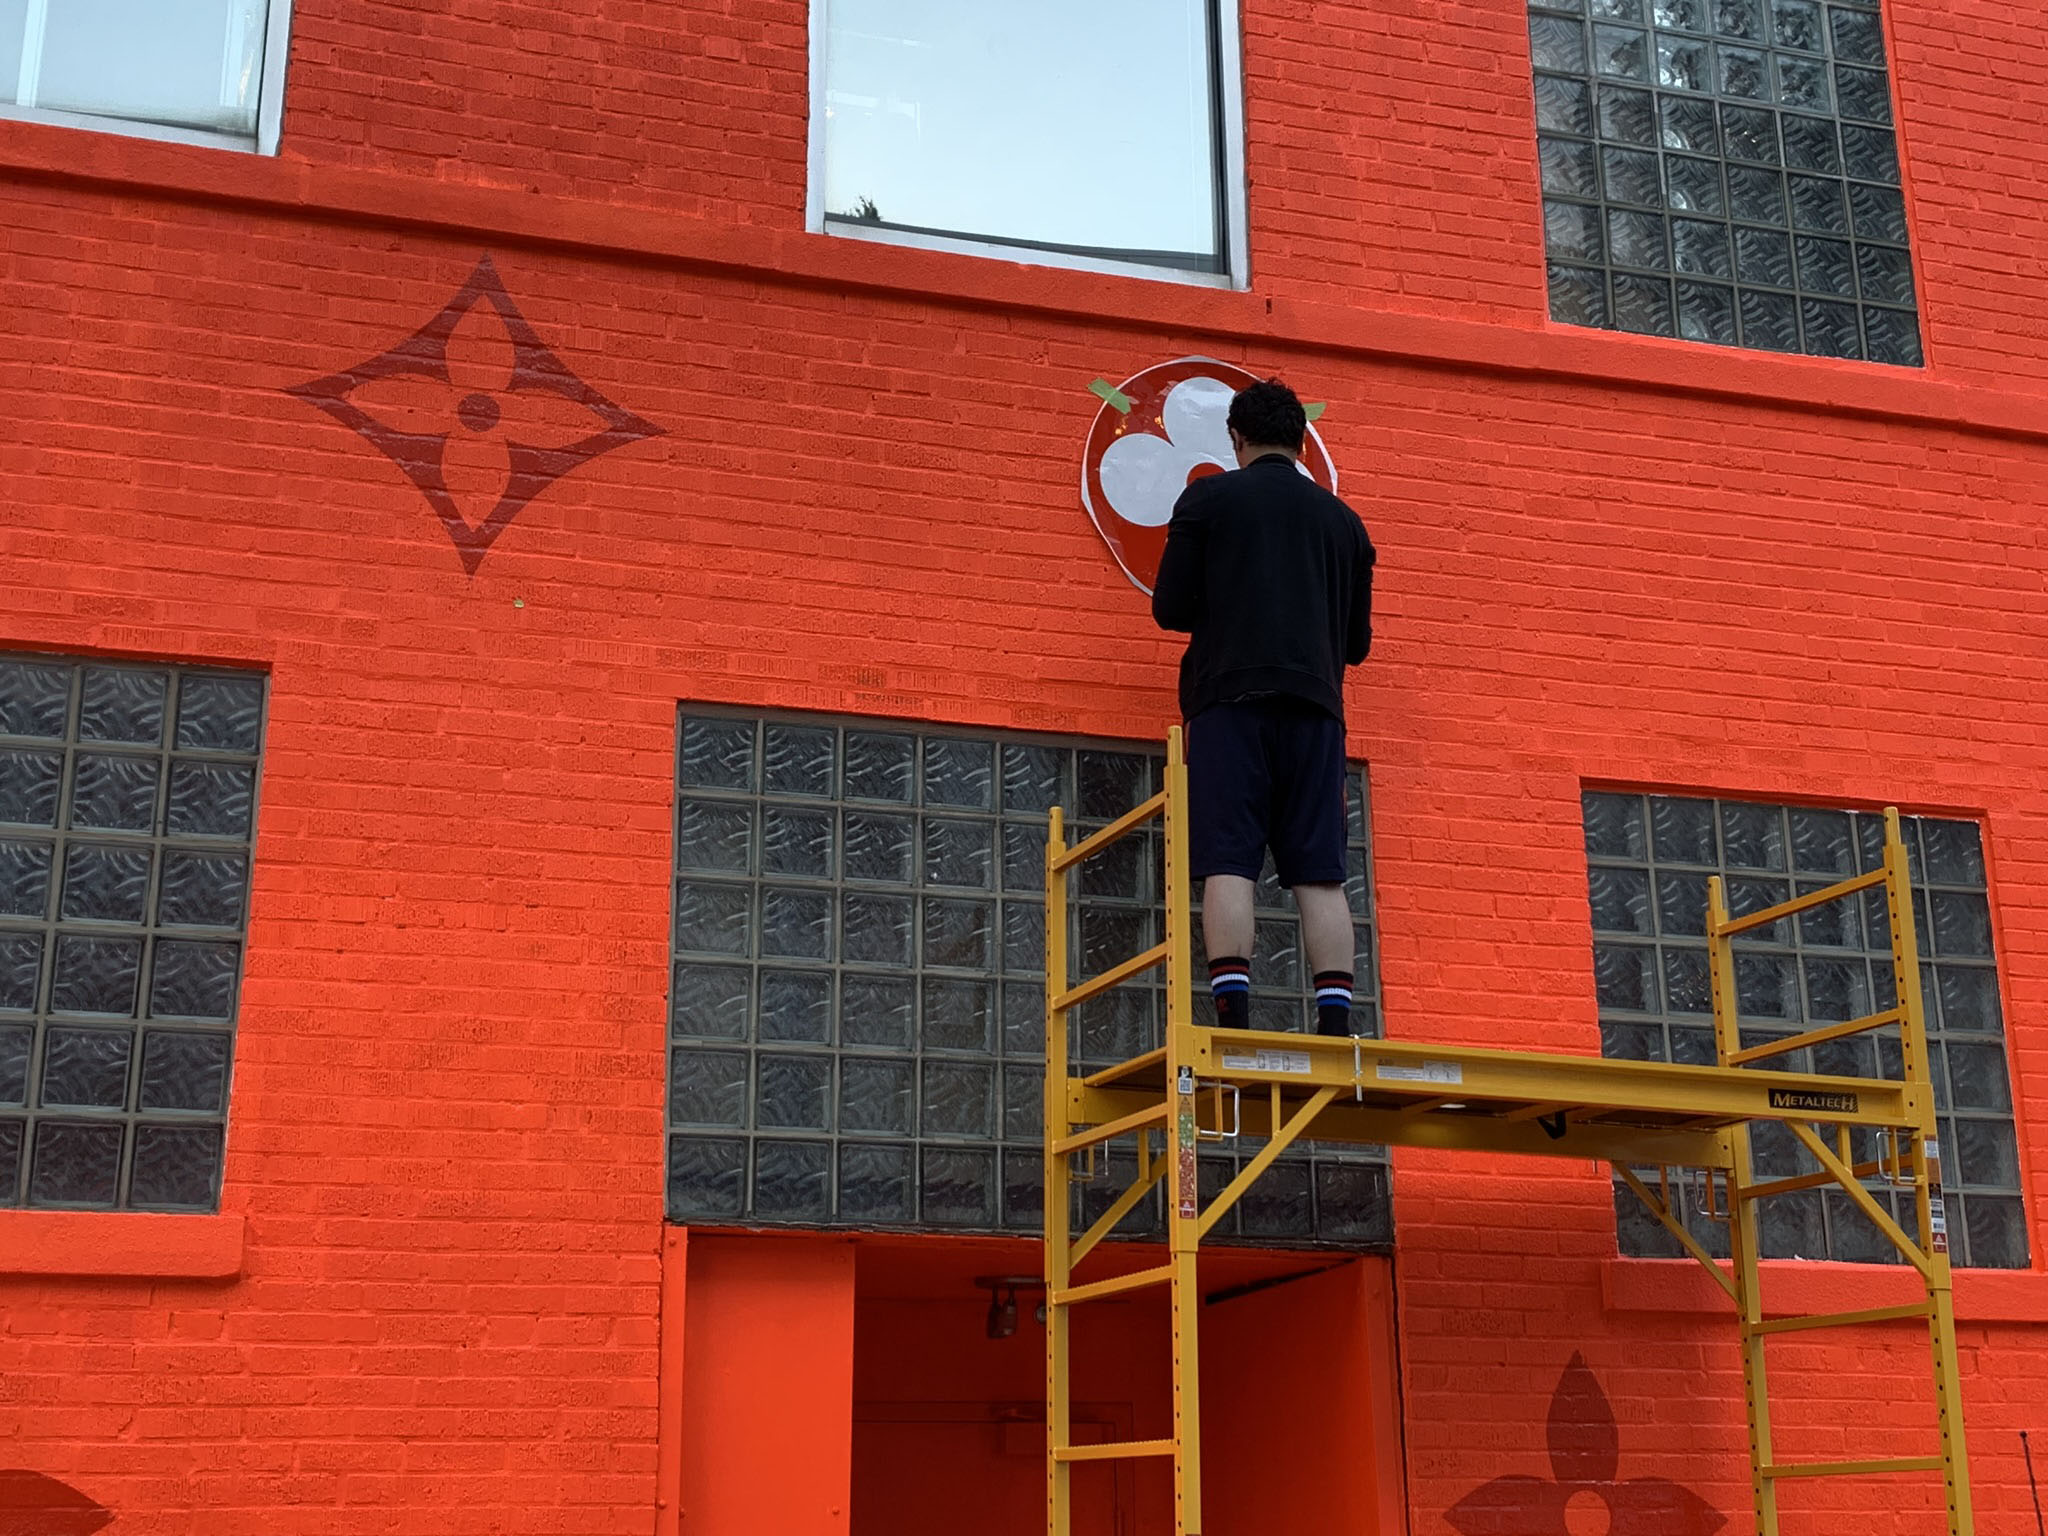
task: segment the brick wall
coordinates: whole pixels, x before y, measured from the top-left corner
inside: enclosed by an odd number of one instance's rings
[[[1330,409],[1320,426],[1382,550],[1379,648],[1352,691],[1353,750],[1371,761],[1386,1016],[1401,1037],[1597,1050],[1578,790],[1586,779],[1984,813],[2029,1190],[2048,1180],[2048,1032],[2048,639],[2038,258],[2039,87],[2005,61],[1983,91],[1972,38],[2011,61],[2048,28],[1988,6],[1897,6],[1893,21],[1932,366],[1925,378],[1546,329],[1519,5],[1501,0],[1431,11],[1373,0],[1247,15],[1256,291],[1224,296],[802,238],[804,11],[795,0],[513,11],[300,1],[283,164],[0,123],[0,646],[246,662],[274,678],[223,1208],[248,1217],[240,1279],[0,1277],[0,1458],[77,1484],[140,1533],[615,1532],[650,1529],[656,1473],[663,1031],[674,710],[678,698],[1150,738],[1170,721],[1173,648],[1105,556],[1073,493],[1090,380],[1197,350],[1284,372]],[[1618,1305],[1605,1174],[1418,1154],[1399,1159],[1397,1210],[1412,1523],[1418,1534],[1493,1475],[1547,1476],[1545,1415],[1571,1356],[1583,1355],[1620,1421],[1621,1475],[1678,1479],[1740,1525],[1747,1498],[1735,1349],[1719,1315]],[[434,316],[488,252],[528,321],[579,376],[665,433],[599,457],[534,498],[469,577],[419,491],[379,451],[285,391],[380,353]],[[2048,1282],[2037,1269],[1966,1301],[1962,1344],[1983,1530],[2024,1528],[2018,1429],[2042,1429]],[[1837,1415],[1885,1444],[1893,1418],[1924,1428],[1911,1338],[1775,1346],[1789,1453],[1831,1455]],[[1788,1490],[1816,1531],[1925,1531],[1934,1498],[1923,1481]],[[499,469],[466,445],[449,476],[474,509]],[[464,368],[503,365],[487,332],[458,338]]]

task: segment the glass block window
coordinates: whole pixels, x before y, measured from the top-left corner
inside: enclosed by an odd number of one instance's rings
[[[1049,808],[1066,806],[1078,839],[1155,793],[1163,760],[1156,754],[1069,740],[799,716],[767,718],[684,709],[679,738],[667,1189],[670,1219],[689,1223],[1034,1232],[1041,1228],[1044,857]],[[1249,1242],[1356,1246],[1389,1241],[1386,1158],[1358,1149],[1313,1147],[1283,1161],[1231,1218],[1231,1234]],[[1135,834],[1076,878],[1072,936],[1077,980],[1148,948],[1161,937],[1159,838]],[[1258,1012],[1264,1027],[1306,1028],[1313,1005],[1291,904],[1269,874],[1259,890]],[[1083,1065],[1109,1065],[1157,1045],[1163,1017],[1163,976],[1154,988],[1126,987],[1074,1012],[1071,1049]],[[1361,1011],[1377,1021],[1363,779],[1351,776],[1352,900],[1360,921]],[[1254,1149],[1206,1146],[1202,1166],[1218,1187]],[[1091,1210],[1111,1199],[1114,1166],[1076,1197]],[[1157,1203],[1127,1219],[1130,1233],[1158,1228]]]
[[[206,1210],[216,1209],[247,900],[266,681],[255,673],[61,659],[0,654],[0,1204],[50,1208]]]
[[[1552,314],[1560,322],[1753,348],[1917,366],[1922,356],[1879,0],[1528,0]]]
[[[1883,818],[1850,811],[1638,794],[1587,793],[1583,802],[1604,1055],[1711,1065],[1715,1060],[1705,929],[1707,877],[1722,874],[1734,916],[1756,911],[1882,865]],[[1979,1267],[2024,1267],[2030,1262],[1980,829],[1968,820],[1905,819],[1954,1263]],[[1739,1016],[1744,1046],[1888,1009],[1896,1002],[1882,889],[1790,918],[1735,942]],[[1896,1263],[1895,1250],[1837,1188],[1773,1197],[1760,1203],[1761,1244],[1767,1256]],[[1760,1068],[1853,1076],[1901,1076],[1896,1029],[1874,1031],[1760,1062]],[[1752,1135],[1756,1177],[1774,1179],[1818,1170],[1783,1127],[1759,1124]],[[1622,1250],[1635,1256],[1677,1256],[1678,1246],[1625,1189],[1617,1188]],[[1688,1226],[1710,1250],[1726,1254],[1726,1228],[1699,1217],[1697,1200],[1688,1200]],[[1911,1231],[1911,1195],[1878,1182],[1870,1190]],[[1856,1161],[1876,1158],[1875,1137],[1856,1132]]]

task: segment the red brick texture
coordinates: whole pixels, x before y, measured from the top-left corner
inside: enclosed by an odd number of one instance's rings
[[[1923,375],[1557,331],[1546,322],[1521,2],[1250,4],[1246,20],[1255,288],[1229,296],[802,235],[806,19],[800,0],[523,6],[298,0],[283,163],[0,122],[0,647],[201,659],[268,668],[273,686],[223,1205],[247,1221],[240,1277],[0,1275],[0,1462],[65,1479],[147,1536],[652,1532],[661,1344],[663,1034],[675,713],[678,699],[1152,739],[1170,722],[1174,652],[1088,527],[1075,490],[1091,380],[1196,350],[1283,374],[1330,408],[1319,425],[1382,552],[1377,650],[1351,692],[1353,752],[1370,760],[1387,1026],[1400,1036],[1588,1053],[1598,1047],[1578,792],[1588,780],[1983,814],[2036,1255],[2047,1249],[2048,955],[2048,328],[2042,309],[2043,19],[1987,0],[1898,0],[1890,17],[1931,364]],[[1614,1404],[1623,1476],[1677,1479],[1742,1526],[1747,1502],[1738,1362],[1720,1315],[1613,1305],[1610,1185],[1600,1170],[1417,1154],[1397,1162],[1397,1265],[1411,1530],[1441,1536],[1455,1501],[1497,1474],[1545,1475],[1549,1398],[1576,1352]],[[421,495],[386,456],[285,391],[381,352],[436,314],[488,251],[528,321],[578,375],[667,434],[605,454],[535,497],[470,578]],[[1961,1342],[1981,1531],[2031,1530],[2018,1430],[2048,1430],[2040,1260],[1964,1313]],[[1918,1452],[1932,1443],[1915,1335],[1774,1343],[1788,1455]],[[1791,1487],[1788,1530],[1892,1536],[1938,1527],[1931,1483]],[[463,456],[450,477],[474,489],[498,469]]]

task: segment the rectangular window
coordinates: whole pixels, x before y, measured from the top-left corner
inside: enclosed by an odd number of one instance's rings
[[[1769,350],[1915,366],[1923,361],[1879,0],[1528,0],[1552,318],[1561,322]]]
[[[265,682],[259,674],[196,668],[86,662],[17,654],[0,657],[0,1204],[49,1208],[209,1210],[216,1208],[246,913]]]
[[[1877,868],[1882,863],[1883,819],[1867,813],[1656,795],[1587,793],[1583,802],[1604,1055],[1711,1065],[1715,1060],[1705,936],[1706,878],[1723,875],[1732,915],[1741,916]],[[1978,1267],[2025,1267],[2029,1259],[1980,829],[1969,821],[1906,817],[1930,1054],[1955,1263]],[[1740,1023],[1745,1047],[1895,1006],[1884,893],[1879,889],[1790,918],[1735,943]],[[1764,1256],[1899,1263],[1897,1251],[1838,1190],[1815,1190],[1765,1199],[1759,1209]],[[1873,1031],[1774,1058],[1776,1069],[1834,1075],[1900,1077],[1897,1031]],[[1753,1133],[1753,1154],[1758,1178],[1795,1177],[1817,1168],[1783,1127],[1761,1123]],[[1624,1254],[1676,1257],[1679,1247],[1624,1189],[1616,1189]],[[1711,1250],[1726,1256],[1726,1229],[1700,1217],[1698,1200],[1687,1201],[1687,1225]],[[1911,1231],[1911,1195],[1875,1182],[1871,1193]],[[1875,1138],[1858,1131],[1856,1161],[1875,1158]]]
[[[965,733],[819,717],[756,718],[686,708],[679,731],[667,1202],[672,1220],[704,1224],[1038,1231],[1041,1223],[1044,851],[1049,808],[1066,806],[1083,836],[1154,794],[1162,762],[1155,753],[1007,733]],[[1333,1145],[1287,1155],[1226,1220],[1228,1233],[1250,1242],[1359,1246],[1389,1241],[1386,1159],[1374,1151]],[[1161,919],[1158,837],[1134,835],[1076,877],[1073,943],[1077,980],[1158,943]],[[1262,1028],[1307,1028],[1313,1005],[1291,904],[1270,875],[1260,884],[1255,1008]],[[1152,985],[1124,987],[1075,1011],[1072,1047],[1083,1070],[1135,1057],[1159,1042],[1164,978]],[[1351,894],[1360,929],[1360,1014],[1377,1030],[1363,780],[1351,776]],[[1203,1147],[1203,1170],[1217,1189],[1255,1149]],[[1129,1181],[1115,1166],[1082,1193],[1098,1209]],[[1158,1230],[1156,1201],[1131,1218],[1129,1231]]]
[[[190,142],[275,152],[278,143],[290,0],[0,0],[0,115]]]
[[[1110,7],[1079,0],[1041,0],[1030,6],[963,4],[958,0],[813,0],[811,229],[1100,270],[1226,283],[1244,278],[1242,119],[1235,8],[1218,0],[1126,0]]]

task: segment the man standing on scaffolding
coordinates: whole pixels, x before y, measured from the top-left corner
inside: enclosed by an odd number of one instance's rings
[[[1368,655],[1374,549],[1357,514],[1298,469],[1308,426],[1303,405],[1285,383],[1267,379],[1235,395],[1226,418],[1239,469],[1191,483],[1175,506],[1152,600],[1158,625],[1191,635],[1180,669],[1179,701],[1187,726],[1191,873],[1203,886],[1203,927],[1218,1027],[1248,1029],[1255,884],[1270,847],[1280,882],[1294,893],[1316,989],[1319,1034],[1350,1035],[1355,937],[1346,892],[1344,670]]]

